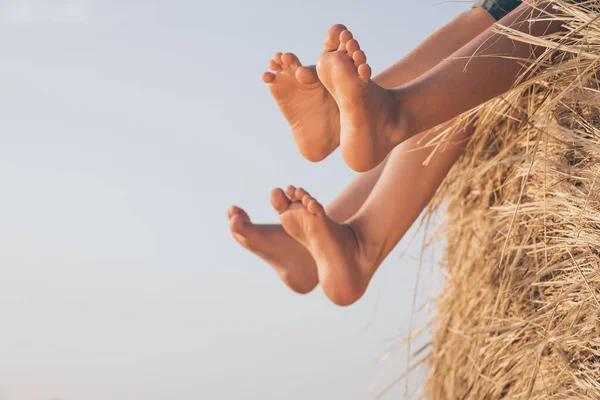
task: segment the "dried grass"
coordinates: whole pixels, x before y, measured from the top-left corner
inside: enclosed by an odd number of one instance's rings
[[[442,235],[448,240],[444,260],[446,279],[445,288],[439,299],[428,358],[432,367],[426,389],[428,399],[600,399],[600,81],[597,75],[600,68],[600,14],[591,10],[598,2],[589,2],[577,6],[558,0],[556,5],[568,30],[558,35],[536,38],[505,28],[496,28],[514,39],[544,46],[548,49],[535,63],[524,66],[530,78],[505,95],[478,108],[459,122],[477,117],[476,130],[465,155],[454,168],[430,207],[429,214],[443,208],[447,221]]]

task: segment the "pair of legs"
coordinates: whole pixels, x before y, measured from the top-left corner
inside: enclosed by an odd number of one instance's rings
[[[422,164],[432,150],[419,148],[418,132],[422,132],[423,143],[440,132],[434,127],[508,90],[521,77],[536,69],[535,60],[540,54],[554,50],[513,40],[492,30],[493,19],[484,10],[473,10],[448,24],[384,74],[383,78],[371,80],[366,58],[358,43],[345,28],[336,36],[337,25],[331,29],[325,43],[325,49],[315,68],[302,68],[294,54],[277,55],[271,64],[276,73],[266,73],[264,77],[293,130],[300,150],[310,159],[317,160],[327,155],[339,144],[346,163],[355,170],[366,171],[378,164],[395,148],[381,171],[370,172],[368,178],[373,183],[373,190],[361,199],[362,204],[347,217],[330,206],[327,211],[306,191],[291,187],[285,192],[280,189],[273,190],[271,202],[279,214],[283,231],[303,247],[296,247],[296,254],[306,261],[301,265],[283,264],[290,259],[276,260],[274,248],[264,250],[290,286],[294,288],[293,276],[302,276],[303,292],[320,282],[327,296],[336,304],[349,305],[361,297],[377,268],[422,211],[461,152],[463,139],[468,137],[472,128],[468,127],[455,138],[459,140],[434,156],[426,167]],[[499,23],[534,37],[557,32],[563,28],[551,1],[525,2]],[[251,226],[249,220],[232,210],[232,228]],[[287,77],[291,85],[281,84],[283,75]],[[447,59],[449,49],[458,49]]]
[[[299,149],[309,160],[316,161],[325,157],[339,145],[346,162],[355,170],[370,170],[394,150],[383,165],[359,177],[351,189],[353,200],[337,200],[327,210],[305,190],[290,187],[285,191],[276,188],[270,197],[273,206],[280,216],[281,225],[255,226],[239,207],[229,210],[232,232],[238,241],[270,263],[290,288],[303,293],[310,291],[320,282],[326,295],[336,304],[349,305],[361,297],[377,268],[420,214],[461,152],[462,142],[470,133],[470,127],[455,137],[455,142],[434,156],[426,167],[423,163],[433,150],[419,146],[438,134],[440,128],[432,128],[505,91],[517,80],[524,62],[535,58],[543,49],[511,40],[490,30],[493,20],[489,15],[472,11],[434,34],[435,40],[425,41],[411,62],[398,62],[378,83],[396,89],[385,89],[371,78],[365,55],[358,43],[343,26],[333,26],[325,40],[325,49],[316,67],[303,67],[293,54],[277,54],[271,62],[273,71],[263,76],[293,130]],[[545,18],[531,20],[554,12],[549,1],[535,7],[525,3],[500,22],[535,36],[560,30],[560,22]],[[438,43],[446,33],[450,39],[448,49],[459,48],[450,59]],[[404,75],[401,66],[409,67]]]
[[[298,59],[291,53],[276,55],[270,66],[276,73],[268,72],[263,76],[293,130],[300,151],[307,159],[315,161],[324,158],[339,145],[344,159],[348,166],[358,172],[368,171],[381,163],[394,147],[411,137],[447,121],[509,90],[525,72],[536,70],[532,64],[546,48],[514,40],[491,29],[492,17],[482,10],[478,11],[484,15],[473,27],[465,25],[461,27],[465,32],[462,37],[456,33],[457,26],[449,24],[453,29],[449,48],[457,50],[449,58],[439,57],[442,51],[438,48],[431,59],[417,64],[425,64],[437,59],[435,63],[409,79],[390,87],[371,79],[371,68],[366,62],[366,55],[348,30],[342,29],[337,36],[330,31],[316,67],[301,67]],[[540,36],[564,29],[559,18],[553,18],[558,11],[551,1],[526,1],[499,23],[531,36]],[[334,32],[341,27],[337,25],[332,28]]]
[[[262,258],[270,264],[289,288],[299,293],[309,293],[320,283],[326,295],[336,304],[343,306],[352,304],[363,295],[377,268],[404,235],[425,207],[460,154],[470,132],[466,129],[457,135],[456,140],[434,156],[427,165],[422,165],[433,150],[429,147],[421,147],[419,140],[425,141],[433,132],[409,139],[395,149],[384,163],[375,169],[359,176],[326,209],[304,189],[290,186],[285,189],[275,189],[271,194],[271,203],[280,216],[281,225],[254,225],[244,210],[233,206],[229,211],[231,232],[239,243]]]
[[[275,189],[271,194],[271,203],[280,216],[281,225],[261,225],[253,224],[247,214],[239,207],[232,207],[229,211],[231,231],[238,242],[270,264],[289,288],[299,293],[308,293],[320,283],[327,297],[336,304],[344,306],[352,304],[362,296],[377,268],[418,217],[462,151],[470,130],[464,130],[457,135],[454,142],[436,154],[427,165],[422,165],[433,150],[429,147],[422,147],[419,142],[433,136],[433,131],[410,139],[397,147],[383,163],[375,169],[359,176],[326,209],[304,189],[290,186],[285,190]]]
[[[299,293],[308,293],[320,283],[326,295],[337,305],[350,305],[361,297],[377,268],[418,217],[460,154],[471,130],[467,129],[455,136],[454,141],[435,155],[426,167],[423,163],[434,150],[422,146],[438,134],[442,127],[413,137],[403,142],[377,167],[360,175],[326,208],[303,189],[290,186],[286,190],[276,189],[271,193],[271,203],[279,215],[281,224],[269,225],[254,225],[245,211],[237,207],[229,209],[230,227],[233,235],[239,243],[269,263],[289,288]],[[322,74],[322,60],[318,66],[302,67],[295,55],[277,53],[270,64],[273,71],[262,75],[292,128],[298,148],[308,160],[317,161],[327,156],[345,140],[340,134],[340,110],[336,101],[319,78]],[[415,51],[374,79],[384,86],[394,87],[418,76],[492,24],[494,20],[486,13],[475,10],[458,17],[427,40]],[[360,68],[366,60],[358,44],[343,25],[335,25],[327,34],[322,59],[332,52],[338,52]]]
[[[305,158],[314,162],[324,159],[339,146],[347,162],[355,148],[360,148],[362,152],[371,152],[376,143],[365,142],[359,131],[368,120],[367,116],[361,107],[356,107],[365,91],[377,90],[379,86],[368,85],[372,72],[366,61],[366,55],[360,48],[359,43],[343,25],[334,25],[328,32],[322,53],[316,66],[304,67],[293,53],[277,53],[269,65],[272,71],[263,74],[263,80],[270,84],[270,89],[280,108],[292,128],[298,148]],[[382,91],[379,96],[370,96],[374,103],[369,106],[384,110],[390,107],[380,103],[392,100]],[[387,119],[377,119],[372,130],[382,130],[377,122]],[[376,165],[371,165],[360,172],[372,169]],[[344,135],[340,135],[341,126],[346,127],[342,131]],[[342,112],[349,109],[353,112]]]

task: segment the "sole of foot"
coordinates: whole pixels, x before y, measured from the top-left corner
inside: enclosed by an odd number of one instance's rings
[[[243,209],[233,206],[228,211],[231,233],[238,243],[271,265],[284,283],[292,290],[301,294],[306,294],[312,291],[318,284],[318,278],[315,261],[305,247],[287,234],[281,225],[269,225],[253,224],[248,215]]]
[[[316,162],[323,160],[339,146],[340,140],[340,119],[339,112],[336,102],[319,80],[315,66],[302,66],[297,56],[292,53],[277,53],[269,63],[271,71],[263,73],[263,80],[268,86],[282,113],[291,127],[297,147],[303,156],[309,161]],[[334,25],[329,30],[325,38],[324,53],[339,46],[340,33],[346,29],[344,25]]]
[[[360,172],[365,172],[379,165],[393,148],[408,137],[406,126],[397,109],[397,103],[393,91],[384,89],[371,80],[371,69],[367,62],[367,56],[349,30],[345,30],[340,33],[339,47],[322,53],[317,64],[317,72],[321,81],[335,100],[339,108],[341,125],[340,146],[344,160],[351,169]]]
[[[327,216],[322,205],[303,189],[290,186],[284,191],[278,188],[271,193],[271,203],[280,216],[280,220],[283,227],[288,234],[306,247],[316,262],[320,284],[328,298],[337,305],[344,306],[350,305],[357,301],[364,293],[371,277],[363,271],[368,270],[368,264],[363,256],[363,247],[354,229],[349,225],[336,223]]]

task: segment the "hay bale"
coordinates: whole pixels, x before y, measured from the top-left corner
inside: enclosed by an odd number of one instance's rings
[[[440,298],[430,350],[431,375],[426,389],[429,399],[600,399],[600,79],[600,15],[590,8],[591,2],[576,6],[563,1],[555,2],[568,29],[559,35],[537,38],[500,28],[515,39],[547,46],[548,50],[535,64],[525,66],[536,75],[505,95],[483,106],[464,118],[477,117],[476,130],[465,155],[454,168],[432,204],[430,213],[442,208],[448,218],[444,236],[448,239],[445,253],[446,285]]]

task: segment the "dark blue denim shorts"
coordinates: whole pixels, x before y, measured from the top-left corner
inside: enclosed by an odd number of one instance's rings
[[[482,8],[487,11],[497,20],[501,19],[519,6],[523,2],[520,0],[475,0],[473,6]],[[573,3],[583,2],[581,0],[574,0]]]
[[[520,5],[522,1],[518,0],[475,0],[473,6],[474,7],[479,7],[484,9],[490,13],[496,20],[500,20]]]

